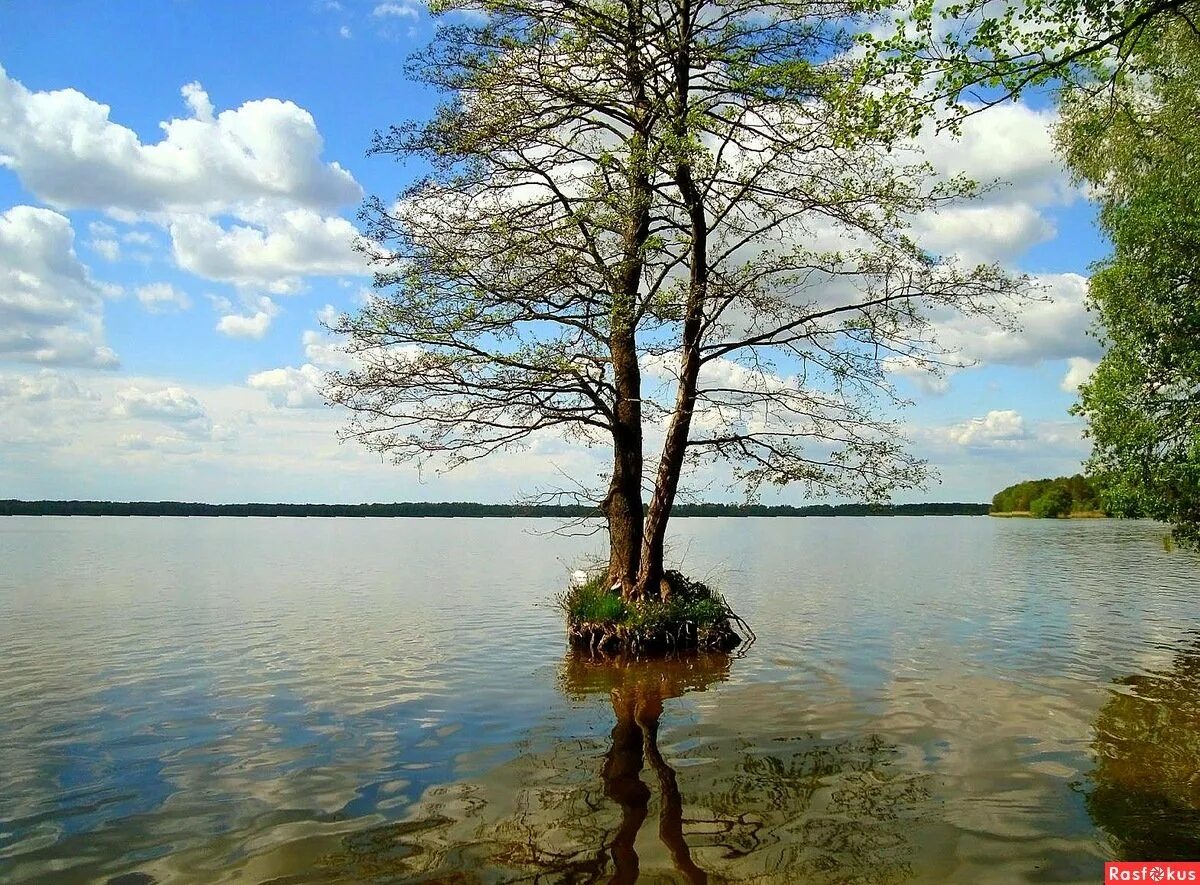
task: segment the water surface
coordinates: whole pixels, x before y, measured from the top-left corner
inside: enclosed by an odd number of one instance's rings
[[[552,596],[598,539],[545,537],[546,520],[172,519],[0,518],[0,882],[244,882],[377,881],[762,881],[1099,881],[1104,859],[1200,858],[1200,558],[1163,549],[1161,526],[1143,522],[933,518],[677,520],[671,555],[689,573],[721,587],[760,637],[742,656],[677,662],[666,668],[600,667],[567,656]]]

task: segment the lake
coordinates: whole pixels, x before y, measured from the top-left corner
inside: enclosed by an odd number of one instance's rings
[[[1149,522],[1000,520],[987,517],[676,520],[669,559],[721,589],[759,637],[739,654],[672,661],[661,667],[599,665],[568,656],[553,596],[601,539],[544,535],[552,520],[4,518],[0,532],[0,882],[632,881],[885,882],[1100,881],[1104,860],[1200,858],[1200,557],[1163,547],[1164,527]]]

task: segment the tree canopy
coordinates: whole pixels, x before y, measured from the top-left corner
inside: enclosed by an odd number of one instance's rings
[[[613,461],[604,488],[576,487],[554,495],[599,502],[609,522],[611,579],[630,597],[659,586],[666,526],[689,465],[723,460],[751,497],[764,485],[798,483],[810,492],[875,501],[924,481],[927,467],[906,450],[894,410],[904,403],[888,381],[891,360],[936,369],[943,355],[931,333],[930,309],[1004,319],[1006,305],[1026,284],[995,266],[964,267],[925,251],[912,235],[912,219],[977,192],[969,180],[937,178],[914,151],[845,109],[868,92],[855,82],[854,34],[867,25],[856,2],[716,0],[497,0],[451,0],[435,7],[447,16],[433,44],[414,60],[413,73],[446,96],[433,119],[398,124],[377,136],[375,151],[425,163],[429,171],[394,201],[373,200],[365,211],[369,249],[380,266],[376,298],[335,325],[359,365],[332,378],[330,397],[353,413],[348,435],[395,458],[457,466],[548,434],[582,444],[611,446]]]
[[[1094,512],[1104,510],[1101,494],[1094,483],[1085,476],[1077,474],[1072,476],[1025,481],[1005,488],[993,496],[992,513],[1029,513],[1038,518],[1066,516],[1073,512]]]
[[[1087,418],[1094,449],[1088,468],[1107,477],[1112,507],[1120,512],[1137,511],[1172,523],[1177,539],[1194,544],[1200,541],[1200,176],[1196,161],[1200,145],[1200,34],[1187,22],[1165,19],[1147,30],[1134,49],[1139,75],[1093,89],[1074,89],[1065,96],[1059,140],[1072,172],[1091,187],[1100,207],[1100,226],[1112,243],[1112,255],[1096,264],[1088,292],[1105,353],[1092,378],[1082,386],[1077,413]]]

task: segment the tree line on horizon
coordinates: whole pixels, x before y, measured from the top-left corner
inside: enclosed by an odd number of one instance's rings
[[[190,502],[135,502],[52,500],[27,501],[10,499],[0,501],[0,515],[112,516],[291,517],[369,517],[402,518],[447,517],[488,518],[554,517],[573,519],[604,516],[598,508],[580,505],[505,504],[469,502],[408,502],[359,504],[263,503],[217,504]],[[990,506],[978,503],[931,503],[877,505],[857,503],[797,506],[781,505],[709,503],[678,505],[675,515],[683,517],[784,517],[986,515]]]

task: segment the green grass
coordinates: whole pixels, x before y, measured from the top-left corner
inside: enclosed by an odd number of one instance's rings
[[[574,620],[590,622],[605,622],[622,623],[629,617],[630,612],[624,601],[617,595],[612,593],[599,582],[593,580],[582,587],[570,589],[565,595],[563,607]]]
[[[606,575],[600,573],[580,587],[572,587],[562,593],[558,601],[570,621],[584,623],[599,623],[626,626],[648,631],[689,621],[700,627],[712,625],[728,617],[729,610],[723,598],[718,594],[708,591],[708,595],[689,596],[681,595],[673,596],[665,603],[656,599],[646,600],[639,603],[627,603],[608,588]]]

